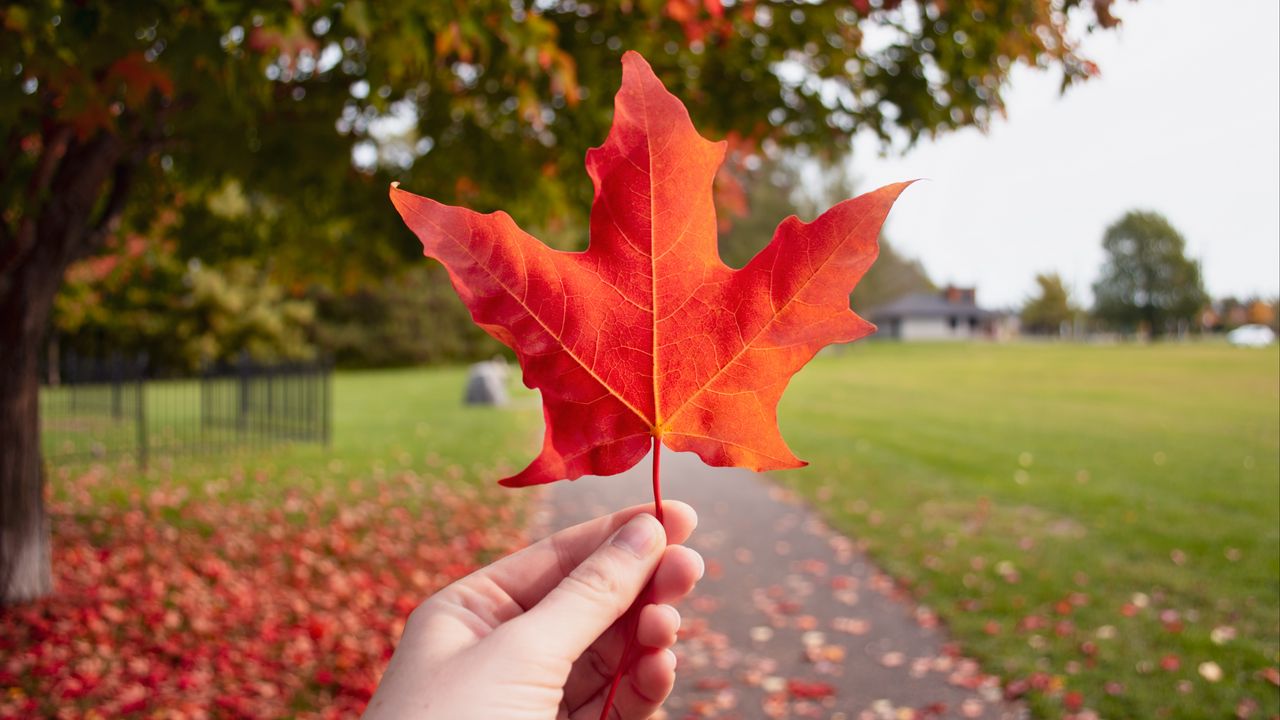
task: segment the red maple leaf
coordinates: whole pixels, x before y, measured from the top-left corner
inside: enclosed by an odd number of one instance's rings
[[[849,308],[849,294],[876,257],[878,232],[891,206],[907,183],[894,184],[836,205],[809,224],[789,216],[778,227],[771,242],[741,270],[732,270],[719,259],[712,185],[726,145],[707,141],[694,130],[685,106],[665,89],[640,54],[624,54],[622,86],[616,97],[613,126],[605,143],[587,153],[586,166],[595,188],[588,250],[580,253],[557,252],[521,230],[505,212],[485,214],[446,205],[391,187],[391,201],[423,243],[425,254],[441,261],[477,324],[515,350],[527,385],[542,392],[546,430],[542,452],[527,468],[501,483],[515,487],[624,471],[637,463],[657,441],[675,451],[694,451],[708,464],[766,470],[801,467],[776,427],[776,405],[790,377],[828,343],[853,341],[875,330]]]

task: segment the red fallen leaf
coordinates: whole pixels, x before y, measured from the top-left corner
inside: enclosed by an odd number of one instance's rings
[[[824,682],[809,682],[797,679],[789,679],[787,683],[787,691],[793,698],[802,699],[822,699],[834,696],[835,690],[833,686]]]
[[[832,578],[831,581],[831,587],[838,590],[843,589],[849,589],[855,587],[858,581],[854,577],[845,575],[840,575]]]
[[[1015,700],[1020,698],[1026,694],[1031,688],[1029,681],[1025,679],[1015,679],[1010,681],[1005,685],[1004,692],[1004,697],[1008,700]]]
[[[1027,615],[1019,622],[1018,629],[1021,631],[1034,631],[1048,626],[1048,621],[1040,615]]]
[[[1044,672],[1038,671],[1032,673],[1027,679],[1028,683],[1032,689],[1043,692],[1049,688],[1052,683],[1052,676]]]
[[[425,254],[441,261],[476,323],[516,351],[527,386],[541,390],[545,420],[544,448],[531,465],[501,483],[515,487],[624,471],[638,462],[658,441],[676,451],[695,451],[707,464],[765,470],[801,467],[776,428],[776,405],[791,376],[828,343],[857,340],[875,329],[849,309],[848,295],[876,257],[879,228],[906,183],[892,185],[840,203],[809,224],[790,217],[780,223],[769,245],[739,271],[727,267],[718,256],[712,186],[726,146],[699,137],[683,104],[665,89],[640,54],[624,54],[622,86],[616,97],[614,123],[605,144],[588,152],[586,166],[595,188],[588,250],[580,253],[556,252],[518,228],[507,213],[484,214],[449,206],[391,187],[391,201],[423,244]]]
[[[730,686],[730,680],[720,677],[704,677],[699,679],[696,685],[697,689],[705,691],[712,690],[719,690],[724,689]]]

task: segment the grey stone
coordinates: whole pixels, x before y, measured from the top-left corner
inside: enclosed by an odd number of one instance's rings
[[[476,363],[471,366],[467,382],[464,398],[465,405],[488,405],[499,406],[506,405],[509,399],[506,387],[507,371],[505,362],[497,360]]]

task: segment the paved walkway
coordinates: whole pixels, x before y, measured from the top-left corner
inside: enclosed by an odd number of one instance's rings
[[[701,522],[690,544],[704,555],[709,571],[696,592],[681,607],[684,623],[676,650],[679,661],[677,686],[665,709],[669,719],[827,718],[833,720],[936,718],[1023,718],[1021,707],[1003,702],[996,679],[982,674],[976,663],[953,654],[933,615],[901,596],[890,579],[873,567],[848,539],[827,528],[810,509],[760,475],[745,470],[708,468],[695,455],[667,453],[662,457],[664,497],[686,501],[698,510]],[[549,490],[549,523],[556,529],[621,507],[649,500],[650,467],[647,459],[623,475],[556,483]]]

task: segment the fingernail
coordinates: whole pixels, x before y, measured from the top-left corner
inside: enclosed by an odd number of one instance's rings
[[[645,514],[640,514],[630,520],[615,533],[612,542],[615,546],[628,550],[637,557],[645,557],[653,546],[657,537],[660,527],[652,516]]]
[[[678,610],[674,606],[664,604],[659,606],[663,608],[663,612],[667,613],[669,616],[674,618],[675,624],[678,631],[682,623],[682,619]]]
[[[698,572],[697,579],[700,580],[704,577],[706,571],[706,567],[704,558],[700,554],[695,551],[695,555],[698,560]]]

